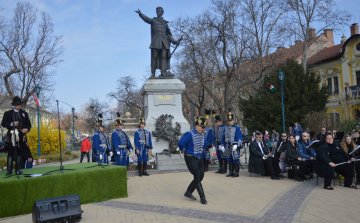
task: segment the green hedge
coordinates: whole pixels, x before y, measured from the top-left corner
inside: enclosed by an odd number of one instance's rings
[[[118,198],[127,197],[127,172],[125,167],[115,165],[107,166],[103,168],[99,166],[86,169],[84,168],[89,166],[96,165],[98,163],[85,163],[81,164],[65,165],[65,169],[76,169],[72,171],[65,170],[63,174],[53,171],[52,175],[29,178],[21,176],[18,180],[16,176],[9,178],[4,178],[7,171],[0,171],[0,218],[23,214],[31,213],[34,201],[42,199],[62,196],[76,194],[80,195],[81,204],[85,204]],[[24,173],[34,174],[43,173],[54,170],[59,169],[59,166],[28,169],[24,170]],[[18,213],[24,201],[25,195],[25,187],[26,189],[26,197],[23,209]],[[58,180],[50,194],[49,193],[56,180]]]

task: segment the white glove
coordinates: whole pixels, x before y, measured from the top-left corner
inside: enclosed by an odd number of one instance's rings
[[[225,147],[221,145],[220,144],[220,148],[222,151],[223,153],[225,151]]]
[[[215,153],[216,149],[214,145],[212,148]]]
[[[235,151],[236,151],[237,147],[237,145],[233,145],[232,150]]]
[[[176,151],[179,151],[179,148],[176,148]]]
[[[120,155],[120,152],[118,150],[117,155]]]
[[[100,154],[100,160],[104,159],[103,158],[102,154]]]
[[[111,150],[109,153],[110,157],[113,156],[113,152]]]
[[[130,149],[130,154],[134,152],[132,151],[134,150]]]

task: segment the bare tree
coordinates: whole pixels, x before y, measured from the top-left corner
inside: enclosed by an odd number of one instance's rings
[[[199,91],[203,87],[212,99],[220,114],[224,117],[228,108],[231,108],[235,100],[244,89],[248,89],[250,85],[258,81],[267,70],[273,66],[273,58],[269,62],[264,61],[264,57],[269,52],[275,41],[273,38],[278,34],[276,25],[281,15],[281,5],[274,0],[270,1],[259,0],[255,1],[247,0],[242,1],[232,0],[213,0],[211,6],[202,13],[194,18],[180,18],[172,23],[176,35],[183,36],[182,46],[175,56],[179,63],[185,70],[181,72],[186,72],[196,78],[197,85]],[[215,92],[216,87],[219,91]]]
[[[35,85],[41,85],[42,91],[41,97],[43,102],[50,97],[50,93],[55,83],[52,79],[55,73],[53,69],[63,61],[58,58],[62,55],[63,49],[61,45],[62,36],[54,36],[53,24],[50,16],[44,12],[40,12],[40,18],[37,17],[38,11],[29,3],[19,3],[15,7],[13,19],[0,21],[0,73],[7,93],[10,97],[19,96],[25,107],[29,97],[35,93]]]
[[[80,112],[82,117],[83,117],[83,121],[82,125],[84,129],[88,132],[91,132],[96,126],[96,122],[98,119],[98,114],[102,114],[104,119],[104,123],[109,117],[109,107],[108,103],[104,102],[100,102],[97,98],[90,98],[88,102],[84,105],[81,108]],[[95,114],[94,113],[91,107],[93,107]]]
[[[123,114],[126,112],[129,112],[136,116],[140,115],[143,113],[144,109],[144,104],[143,99],[141,95],[140,89],[132,76],[126,76],[117,80],[118,85],[117,86],[116,91],[111,92],[110,91],[109,96],[117,100],[118,104],[119,107]]]
[[[339,26],[346,25],[351,18],[351,16],[348,12],[339,10],[336,8],[336,4],[334,0],[287,0],[287,5],[288,9],[285,20],[286,26],[290,32],[290,34],[294,34],[300,38],[304,43],[302,57],[302,62],[304,70],[306,73],[307,65],[307,56],[308,46],[309,42],[321,32],[327,29],[332,29],[336,30]],[[314,35],[310,35],[310,30],[312,25],[316,25],[318,26]]]

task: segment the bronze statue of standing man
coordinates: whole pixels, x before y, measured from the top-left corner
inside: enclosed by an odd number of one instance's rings
[[[170,59],[172,54],[170,51],[170,42],[179,46],[180,40],[176,41],[173,37],[168,25],[168,21],[164,20],[162,16],[164,13],[163,7],[157,7],[156,9],[157,17],[149,18],[143,14],[142,14],[140,10],[136,11],[139,15],[146,23],[151,24],[151,43],[150,47],[151,51],[151,72],[152,74],[150,78],[155,78],[155,73],[156,69],[161,69],[161,75],[157,78],[162,78],[164,79],[169,78],[173,78],[173,76],[170,72]]]

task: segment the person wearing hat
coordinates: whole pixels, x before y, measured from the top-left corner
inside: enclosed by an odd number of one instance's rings
[[[147,166],[147,162],[150,151],[152,148],[151,133],[148,131],[144,129],[146,125],[145,123],[145,119],[140,117],[139,122],[139,129],[134,133],[134,137],[135,151],[137,155],[138,159],[138,166],[139,176],[141,177],[142,175],[146,176],[150,176],[149,175],[146,171]]]
[[[213,144],[213,148],[217,149],[216,150],[216,154],[219,161],[219,168],[217,172],[214,173],[226,174],[227,172],[227,160],[226,155],[222,152],[226,150],[225,149],[224,144],[225,146],[225,126],[222,124],[221,117],[220,115],[216,115],[215,118],[215,122],[216,126],[214,130]]]
[[[204,162],[202,158],[202,154],[204,149],[204,145],[206,140],[204,133],[205,124],[206,120],[204,117],[197,117],[195,123],[195,127],[191,130],[186,132],[181,138],[178,143],[179,148],[184,154],[186,164],[190,172],[194,178],[188,187],[186,192],[185,192],[184,196],[189,198],[193,200],[197,200],[192,194],[196,188],[197,192],[198,191],[202,204],[208,204],[205,198],[205,194],[201,182],[204,177]]]
[[[208,167],[210,162],[210,153],[209,149],[212,147],[212,143],[213,139],[212,129],[205,127],[204,130],[204,134],[206,139],[206,143],[204,143],[204,148],[202,157],[204,162],[204,172],[206,172],[208,171]],[[205,109],[206,118],[208,121],[209,115],[210,117],[211,110],[209,109]]]
[[[86,154],[87,158],[89,164],[90,160],[89,152],[91,148],[91,144],[89,140],[87,138],[85,134],[82,135],[81,148],[81,154],[80,163],[82,163],[83,159],[83,158]]]
[[[228,126],[225,129],[225,148],[227,153],[229,166],[229,174],[225,176],[228,177],[239,177],[239,166],[240,152],[240,148],[242,145],[242,139],[243,141],[242,135],[241,128],[238,126],[234,124],[234,114],[230,112],[232,111],[229,109],[229,113],[227,115],[228,122]]]
[[[6,175],[8,176],[12,174],[13,162],[15,159],[15,170],[16,174],[20,174],[23,172],[20,170],[21,166],[21,158],[24,152],[27,148],[27,138],[26,133],[30,131],[31,127],[31,123],[28,115],[25,111],[21,109],[21,103],[22,105],[21,99],[17,96],[15,96],[12,101],[13,109],[5,112],[2,121],[1,126],[8,129],[7,134],[9,140],[6,144],[5,148],[8,152],[7,161],[7,171]]]
[[[101,118],[99,121],[98,119],[97,126],[98,130],[93,136],[93,149],[95,156],[96,162],[100,163],[104,163],[108,164],[109,162],[108,157],[106,156],[110,155],[110,157],[114,154],[112,153],[114,152],[110,151],[110,145],[109,141],[107,137],[103,132],[104,130],[104,126],[103,121]]]
[[[120,115],[121,114],[117,112],[118,118],[115,122],[115,124],[117,128],[112,134],[112,143],[114,154],[114,155],[117,165],[123,166],[127,166],[128,153],[129,154],[133,153],[132,152],[132,146],[128,136],[127,135],[123,130],[122,132],[123,126],[123,124]]]

